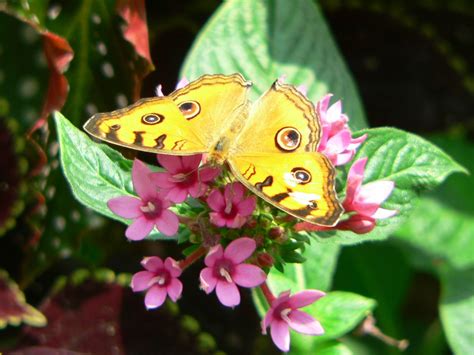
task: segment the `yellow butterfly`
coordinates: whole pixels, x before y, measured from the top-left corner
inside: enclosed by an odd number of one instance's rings
[[[248,91],[252,85],[239,74],[227,75],[205,75],[165,97],[145,98],[128,107],[107,113],[98,113],[88,120],[83,128],[90,134],[107,142],[142,151],[174,155],[192,155],[202,153],[208,154],[208,161],[212,164],[228,164],[234,176],[254,193],[287,213],[312,223],[327,226],[336,224],[343,210],[335,194],[335,171],[330,161],[317,150],[321,134],[320,121],[311,102],[293,86],[280,83],[278,79],[253,105],[248,101]]]

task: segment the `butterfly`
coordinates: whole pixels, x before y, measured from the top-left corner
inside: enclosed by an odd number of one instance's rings
[[[210,164],[228,164],[233,175],[255,194],[287,213],[311,223],[326,226],[335,225],[343,211],[335,193],[335,170],[328,158],[317,151],[321,135],[321,125],[312,103],[292,85],[284,84],[277,80],[257,101],[251,103],[248,98],[248,92],[252,85],[239,74],[225,75],[216,74],[203,76],[167,96],[140,99],[130,106],[107,113],[94,114],[83,127],[90,135],[110,143],[146,152],[183,156],[188,155],[207,154]]]

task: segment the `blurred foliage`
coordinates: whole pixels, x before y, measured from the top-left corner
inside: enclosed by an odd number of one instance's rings
[[[3,330],[0,334],[0,348],[22,348],[24,354],[47,348],[96,351],[115,349],[122,353],[154,349],[168,343],[170,353],[177,350],[174,346],[188,346],[208,354],[222,348],[229,353],[258,353],[275,351],[268,338],[258,335],[258,321],[246,296],[242,306],[232,312],[211,303],[197,289],[195,269],[184,283],[196,287],[179,302],[185,316],[168,308],[155,312],[144,312],[141,295],[134,295],[111,273],[72,272],[81,267],[92,269],[105,265],[117,272],[136,272],[141,255],[178,253],[176,246],[150,242],[138,245],[125,242],[122,225],[103,219],[75,201],[59,167],[57,138],[45,121],[47,109],[63,103],[51,101],[50,90],[62,87],[65,101],[62,111],[78,128],[93,113],[122,107],[142,96],[154,96],[154,87],[161,82],[166,92],[172,90],[179,75],[195,76],[217,66],[225,72],[242,68],[261,90],[281,74],[287,74],[287,82],[308,85],[312,100],[329,90],[341,97],[357,128],[366,126],[365,117],[372,126],[390,125],[424,135],[472,172],[474,125],[474,32],[472,25],[474,10],[470,1],[390,1],[370,0],[350,1],[320,0],[321,13],[310,1],[298,1],[299,6],[288,6],[286,1],[244,1],[249,11],[238,8],[239,1],[229,1],[213,14],[221,2],[214,0],[180,2],[146,1],[151,56],[157,71],[138,45],[122,34],[127,22],[115,1],[0,0],[0,148],[3,153],[0,165],[0,191],[3,203],[0,213],[0,265],[24,291],[30,303],[37,306],[60,331],[76,331],[54,334],[52,328]],[[473,351],[473,274],[474,236],[472,175],[453,175],[439,189],[420,200],[410,220],[386,242],[342,247],[314,242],[306,251],[308,263],[291,265],[283,275],[277,271],[270,277],[292,279],[298,286],[340,290],[364,301],[341,335],[351,330],[373,309],[379,329],[393,338],[410,340],[409,354],[466,354]],[[320,354],[396,354],[399,350],[359,331],[333,340],[322,340],[317,348]],[[294,352],[308,353],[311,342],[294,338]],[[48,293],[58,275],[75,275],[61,281],[52,294]],[[90,338],[77,339],[86,328],[95,335]],[[212,14],[222,22],[203,24]],[[295,45],[291,48],[278,47],[287,41]],[[364,116],[356,85],[364,106]]]

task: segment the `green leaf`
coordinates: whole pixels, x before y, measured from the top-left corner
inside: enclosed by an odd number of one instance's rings
[[[268,277],[268,282],[273,292],[277,293],[290,289],[294,292],[310,288],[314,289],[327,290],[330,288],[333,274],[335,269],[340,247],[336,245],[332,244],[314,242],[305,251],[302,255],[307,260],[302,264],[289,263],[284,266],[284,274],[272,267]]]
[[[379,304],[374,314],[378,325],[384,333],[397,338],[402,337],[404,331],[401,319],[401,312],[412,276],[412,272],[404,254],[389,241],[384,243],[366,243],[359,245],[343,247],[339,258],[337,270],[334,279],[334,288],[354,292],[378,300]]]
[[[412,215],[415,205],[421,192],[436,187],[449,175],[456,172],[466,172],[466,170],[440,149],[421,137],[393,128],[378,128],[360,131],[356,134],[367,134],[368,138],[357,153],[353,161],[364,157],[368,157],[365,173],[364,184],[371,182],[383,180],[390,180],[395,182],[395,189],[382,206],[387,209],[399,211],[396,215],[390,218],[377,221],[377,226],[372,232],[361,235],[345,231],[318,233],[323,237],[327,238],[331,236],[330,242],[340,242],[344,244],[353,244],[366,240],[385,239],[390,235],[404,222]]]
[[[54,116],[56,124],[60,146],[60,158],[63,171],[69,183],[74,196],[81,203],[107,217],[129,224],[130,220],[124,219],[114,214],[107,206],[107,202],[110,198],[126,195],[133,196],[133,185],[131,179],[131,163],[117,152],[105,145],[95,143],[84,133],[79,130],[60,113],[56,112]],[[157,239],[165,238],[160,234],[152,234],[148,238]]]
[[[338,341],[332,340],[316,344],[313,349],[309,349],[310,353],[315,353],[319,355],[351,355],[354,353],[346,345]],[[292,346],[290,349],[290,354],[308,354],[308,349],[302,349],[297,346]]]
[[[421,268],[430,269],[448,266],[454,268],[460,269],[474,266],[474,245],[472,241],[472,231],[474,231],[474,221],[472,217],[474,210],[474,175],[454,175],[428,197],[422,198],[420,204],[413,213],[413,217],[407,221],[396,234],[413,249],[411,254],[414,263]],[[471,158],[474,154],[474,144],[458,139],[450,139],[436,136],[435,141],[450,152],[458,160],[464,164],[470,171],[474,171],[474,162]]]
[[[336,98],[343,98],[345,110],[351,119],[350,123],[353,129],[360,129],[367,126],[362,107],[355,85],[327,27],[326,23],[318,7],[310,0],[230,0],[223,3],[206,25],[197,38],[185,61],[181,74],[192,80],[205,73],[220,73],[227,74],[238,72],[254,83],[253,99],[265,92],[276,78],[285,75],[288,83],[299,85],[303,84],[307,87],[310,100],[316,101],[329,92],[334,93]]]
[[[474,266],[474,246],[472,239],[474,228],[474,220],[471,214],[458,212],[450,208],[447,208],[445,204],[434,197],[421,198],[421,202],[412,214],[412,218],[409,219],[396,234],[400,239],[407,243],[410,247],[415,249],[411,254],[414,264],[423,269],[433,270],[442,266],[448,265],[453,268],[459,269]]]
[[[442,273],[441,277],[442,285],[442,294],[440,306],[440,313],[441,319],[447,338],[452,350],[456,354],[470,354],[474,353],[474,319],[473,315],[474,305],[474,267],[463,271],[456,270],[452,270]]]

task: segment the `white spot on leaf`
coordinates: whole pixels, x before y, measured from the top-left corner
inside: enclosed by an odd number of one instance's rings
[[[64,217],[62,216],[58,216],[54,218],[53,223],[55,229],[59,232],[63,231],[64,230],[66,225],[66,221]]]
[[[105,56],[107,53],[107,49],[106,45],[102,42],[99,42],[97,45],[97,50],[101,55]]]
[[[30,98],[32,97],[38,92],[39,88],[39,81],[33,78],[27,78],[20,81],[19,88],[19,94],[24,98]]]
[[[47,15],[49,19],[54,20],[57,18],[60,13],[62,9],[61,5],[57,4],[52,6],[48,9]]]
[[[91,19],[93,23],[98,25],[99,24],[101,23],[101,18],[97,13],[96,15],[95,13],[91,15]]]
[[[102,72],[104,76],[108,78],[112,78],[114,75],[114,69],[112,65],[108,62],[104,62],[102,65]]]
[[[96,113],[98,112],[97,106],[92,103],[88,103],[85,108],[86,112],[89,116],[91,116]]]
[[[127,106],[128,101],[126,96],[123,94],[121,93],[116,96],[116,101],[117,107],[122,108],[126,106]]]

